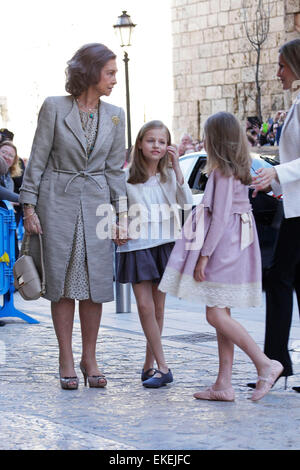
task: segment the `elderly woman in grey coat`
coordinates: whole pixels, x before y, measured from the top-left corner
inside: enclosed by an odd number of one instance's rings
[[[81,47],[68,63],[66,89],[69,95],[58,97],[47,97],[41,108],[31,153],[20,192],[20,200],[24,205],[24,227],[29,234],[42,234],[46,275],[46,298],[51,301],[52,318],[59,345],[59,370],[61,387],[65,389],[77,389],[79,381],[75,371],[72,348],[72,330],[74,318],[75,300],[79,300],[79,312],[82,335],[82,355],[80,365],[85,384],[89,383],[89,387],[104,387],[108,383],[96,364],[96,345],[102,310],[102,303],[113,301],[113,254],[111,237],[97,236],[97,225],[101,220],[100,213],[105,215],[105,211],[98,209],[113,204],[121,225],[122,217],[126,219],[127,204],[125,178],[122,168],[125,160],[125,118],[123,109],[100,100],[100,96],[109,96],[116,82],[116,57],[105,45],[94,43]],[[39,267],[39,245],[37,236],[30,236],[30,251]]]

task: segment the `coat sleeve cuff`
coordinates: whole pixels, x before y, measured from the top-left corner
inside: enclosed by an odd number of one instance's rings
[[[36,205],[37,203],[37,196],[35,193],[22,189],[24,190],[20,190],[20,198],[19,202],[22,204],[26,203],[27,204],[31,204]]]
[[[125,196],[120,196],[117,200],[113,200],[112,203],[114,207],[117,214],[119,213],[126,212],[127,212],[128,209],[127,204],[127,197]]]

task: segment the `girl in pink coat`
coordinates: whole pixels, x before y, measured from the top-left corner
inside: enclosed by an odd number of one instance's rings
[[[270,389],[282,370],[282,366],[279,362],[270,360],[260,349],[244,328],[231,317],[231,308],[257,306],[261,304],[261,259],[258,239],[255,224],[248,197],[248,186],[251,182],[250,170],[251,164],[246,136],[236,118],[231,113],[221,112],[210,117],[205,124],[205,146],[208,156],[206,169],[208,180],[202,203],[196,207],[184,226],[183,237],[176,242],[159,287],[160,290],[185,299],[205,303],[207,321],[216,328],[219,352],[219,372],[216,382],[209,388],[194,394],[197,399],[233,401],[235,397],[234,390],[231,384],[234,345],[238,346],[248,355],[255,365],[258,375],[257,385],[252,397],[253,401],[261,399]]]

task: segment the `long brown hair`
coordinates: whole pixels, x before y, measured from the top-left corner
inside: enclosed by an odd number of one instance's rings
[[[149,178],[145,158],[139,146],[143,139],[145,135],[149,130],[156,129],[162,129],[166,130],[167,142],[168,147],[171,143],[171,136],[169,131],[165,124],[161,121],[157,120],[153,120],[144,124],[140,130],[137,136],[135,144],[132,149],[130,157],[129,172],[129,176],[128,183],[135,184],[141,183],[145,183]],[[165,182],[167,178],[168,156],[167,151],[166,154],[163,158],[161,158],[158,164],[158,171],[160,174],[161,181]]]
[[[13,163],[9,169],[8,171],[11,177],[16,177],[21,175],[22,174],[22,170],[20,166],[20,163],[18,155],[16,146],[10,141],[8,140],[4,141],[3,140],[0,144],[0,148],[2,148],[4,146],[9,146],[14,149],[15,153],[15,155]]]
[[[207,164],[204,171],[209,174],[215,169],[218,168],[224,176],[233,176],[247,186],[252,180],[250,171],[251,169],[251,159],[249,151],[249,146],[246,134],[238,120],[233,114],[226,112],[219,112],[209,117],[206,122],[204,127],[205,141],[205,146],[208,156]]]

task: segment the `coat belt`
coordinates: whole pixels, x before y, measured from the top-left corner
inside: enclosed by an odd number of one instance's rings
[[[253,223],[251,214],[251,210],[250,212],[241,214],[241,250],[242,250],[252,244],[253,240],[254,240],[253,227]]]
[[[73,175],[68,181],[65,188],[64,192],[67,192],[70,185],[77,177],[86,177],[91,179],[99,188],[102,191],[103,187],[93,176],[104,175],[104,171],[96,172],[90,172],[82,170],[77,172],[68,170],[55,169],[52,171],[59,173],[61,173]]]

